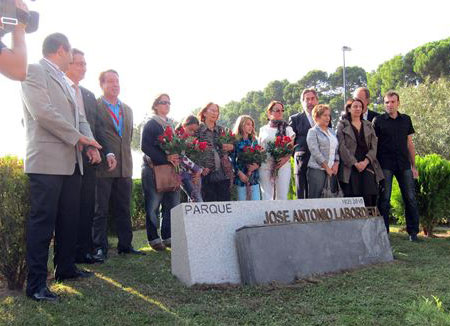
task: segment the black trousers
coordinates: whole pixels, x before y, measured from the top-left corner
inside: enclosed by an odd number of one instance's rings
[[[299,170],[298,171],[298,166],[296,163],[295,168],[295,182],[297,199],[304,199],[309,198],[308,196],[308,192],[307,171],[307,166],[308,160],[301,165],[301,166]]]
[[[202,181],[202,197],[205,202],[222,201],[231,201],[230,186],[230,180],[228,179],[223,180],[215,182],[207,182],[203,183],[204,178]]]
[[[85,254],[91,253],[93,249],[92,238],[92,226],[95,209],[95,198],[96,176],[96,167],[92,166],[86,161],[84,165],[84,173],[82,177],[80,208],[80,214],[76,247],[76,258],[81,259],[87,255]]]
[[[51,239],[55,234],[54,249],[54,256],[55,276],[72,275],[75,271],[75,249],[80,206],[81,174],[76,166],[74,174],[69,176],[61,175],[29,174],[30,188],[30,200],[31,208],[27,223],[27,258],[28,272],[26,293],[31,295],[46,285],[48,253]]]
[[[118,249],[127,249],[131,248],[132,238],[133,236],[132,231],[130,210],[132,186],[132,179],[128,177],[106,178],[97,178],[96,197],[95,213],[93,221],[92,235],[93,245],[96,250],[101,248],[106,254],[108,250],[107,227],[107,218],[109,214],[109,209],[111,206],[111,213],[114,217],[116,222],[116,227],[118,238]]]

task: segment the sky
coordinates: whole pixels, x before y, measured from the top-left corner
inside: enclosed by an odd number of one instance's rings
[[[248,91],[261,90],[271,81],[286,79],[294,83],[311,70],[318,69],[331,73],[342,64],[342,45],[352,47],[352,52],[346,52],[346,66],[361,66],[367,71],[375,70],[380,64],[398,54],[403,54],[427,42],[443,39],[450,36],[450,26],[448,22],[449,5],[444,1],[431,0],[419,3],[396,0],[360,1],[301,1],[229,0],[225,1],[175,0],[156,1],[152,0],[76,0],[38,0],[34,2],[24,0],[30,9],[40,12],[40,26],[37,32],[27,35],[28,59],[30,64],[40,60],[43,39],[52,32],[61,32],[67,35],[72,46],[84,51],[88,69],[85,79],[80,83],[99,96],[98,76],[101,71],[112,68],[119,72],[121,87],[120,99],[133,109],[135,125],[141,122],[149,111],[155,95],[164,92],[170,95],[172,104],[170,116],[178,121],[195,109],[211,101],[223,105],[233,100],[240,101]],[[20,122],[23,114],[20,98],[20,83],[10,81],[0,75],[0,93],[2,98],[0,126],[0,155],[11,154],[24,156],[24,130]],[[7,36],[2,40],[9,46],[11,39]]]

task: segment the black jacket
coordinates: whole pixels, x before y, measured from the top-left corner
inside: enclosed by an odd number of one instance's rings
[[[158,143],[158,137],[164,133],[164,129],[162,127],[158,122],[151,118],[145,125],[142,132],[141,143],[141,149],[144,153],[146,155],[151,158],[152,163],[155,165],[170,164],[167,160],[167,156],[161,148]],[[144,165],[146,165],[145,157],[144,159]]]

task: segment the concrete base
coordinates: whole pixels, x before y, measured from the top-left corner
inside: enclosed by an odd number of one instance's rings
[[[274,281],[282,283],[290,283],[297,279],[305,278],[312,275],[340,271],[369,264],[392,261],[393,257],[389,241],[382,217],[364,219],[345,220],[300,224],[293,223],[274,225],[244,227],[236,231],[236,240],[241,279],[244,284],[264,284]]]

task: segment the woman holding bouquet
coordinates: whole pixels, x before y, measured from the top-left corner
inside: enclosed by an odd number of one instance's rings
[[[346,112],[344,118],[337,124],[337,135],[339,142],[339,151],[341,162],[338,175],[342,185],[345,197],[363,197],[366,206],[376,206],[376,202],[378,191],[378,183],[384,178],[382,170],[376,157],[377,151],[377,138],[372,123],[362,118],[362,113],[364,105],[362,101],[358,99],[350,99],[345,108]]]
[[[262,200],[270,200],[274,199],[279,200],[287,200],[291,175],[291,167],[289,162],[292,155],[288,154],[275,161],[269,153],[267,162],[262,164],[259,171],[262,196]],[[293,130],[283,118],[284,106],[280,101],[271,101],[267,107],[266,112],[269,122],[268,124],[261,127],[259,133],[259,143],[262,147],[267,149],[270,142],[275,142],[277,137],[290,137],[291,141],[295,138],[295,134]]]
[[[218,201],[230,201],[230,185],[233,174],[231,163],[228,156],[234,149],[233,140],[229,132],[221,126],[217,125],[217,121],[219,117],[219,105],[212,103],[208,103],[198,114],[198,118],[201,122],[199,128],[195,134],[200,142],[207,142],[207,148],[199,160],[198,164],[204,168],[202,175],[202,197],[205,202]]]
[[[258,170],[263,160],[261,158],[264,153],[261,146],[258,145],[255,133],[255,124],[253,119],[247,115],[243,115],[238,117],[232,132],[237,136],[237,140],[234,151],[232,155],[232,160],[235,173],[234,183],[236,186],[238,200],[260,200],[261,198],[259,184],[259,172]],[[255,157],[246,159],[246,156],[252,156]],[[257,155],[248,155],[251,153],[256,154]],[[245,153],[249,152],[247,155]]]
[[[166,246],[170,247],[171,241],[170,210],[180,203],[179,191],[157,192],[154,179],[154,171],[152,166],[167,164],[171,164],[176,167],[181,163],[178,154],[167,155],[158,144],[159,137],[163,135],[167,127],[171,127],[171,122],[167,116],[170,110],[170,97],[166,94],[160,94],[154,101],[152,106],[153,116],[145,125],[143,129],[141,141],[141,148],[144,153],[144,160],[142,168],[142,185],[144,193],[146,216],[146,224],[147,236],[149,244],[152,248],[158,251],[164,250]],[[162,211],[161,238],[157,234],[158,223],[158,216],[159,208],[162,202],[164,202]]]
[[[307,136],[307,144],[311,154],[308,164],[307,174],[308,188],[308,198],[320,198],[326,183],[327,176],[331,178],[331,188],[337,188],[337,174],[339,165],[338,142],[335,134],[332,129],[328,127],[331,119],[331,109],[326,105],[319,104],[314,107],[312,111],[312,116],[316,125],[309,130]]]

